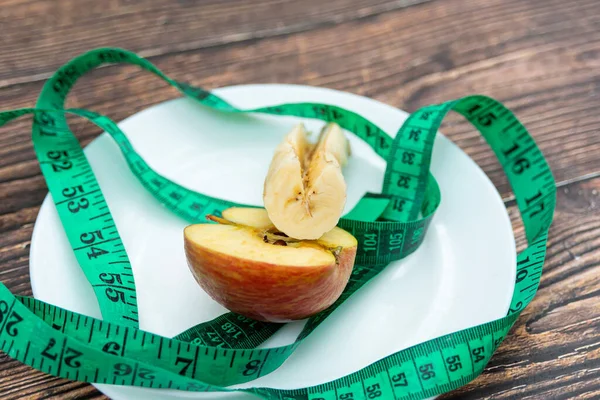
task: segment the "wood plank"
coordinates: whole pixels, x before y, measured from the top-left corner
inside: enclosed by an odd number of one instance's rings
[[[305,1],[283,0],[188,1],[111,1],[79,0],[75,2],[68,0],[4,0],[0,14],[0,25],[2,32],[0,51],[3,61],[0,65],[0,87],[34,80],[45,79],[59,66],[75,55],[91,48],[107,46],[125,47],[149,56],[207,48],[306,31],[317,27],[334,25],[359,18],[366,18],[424,2],[429,0],[374,0],[367,2],[356,0]]]

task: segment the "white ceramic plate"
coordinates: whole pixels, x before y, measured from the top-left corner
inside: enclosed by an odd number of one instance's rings
[[[432,172],[440,184],[442,202],[423,244],[417,252],[404,260],[394,263],[342,306],[275,372],[243,386],[269,386],[281,388],[296,388],[319,384],[353,372],[391,353],[438,336],[502,317],[507,311],[512,293],[515,270],[515,245],[510,222],[499,194],[479,167],[444,136],[438,134],[433,153]],[[169,178],[189,188],[234,201],[262,205],[262,185],[274,148],[298,118],[224,114],[207,109],[191,100],[181,98],[151,107],[122,121],[120,125],[135,147],[151,166]],[[186,222],[171,214],[146,192],[129,170],[117,147],[105,133],[86,147],[85,151],[106,197],[131,261],[137,286],[141,329],[170,337],[190,327],[227,311],[211,300],[197,285],[188,269],[184,255],[182,231]],[[70,248],[49,194],[41,208],[33,233],[30,256],[31,282],[35,298],[100,319],[100,313],[92,290],[80,269]],[[407,116],[405,112],[367,98],[327,89],[288,85],[246,85],[217,89],[216,93],[236,105],[245,108],[283,103],[311,101],[338,105],[364,115],[393,136]],[[345,173],[348,184],[347,210],[351,209],[366,191],[380,192],[385,163],[364,143],[350,134],[354,154]],[[97,385],[98,389],[113,399],[221,398],[236,399],[255,398],[251,395],[222,393],[187,393],[178,391]],[[292,342],[304,323],[296,322],[287,326],[263,345],[273,346]],[[305,120],[308,129],[317,132],[323,124],[319,121]]]

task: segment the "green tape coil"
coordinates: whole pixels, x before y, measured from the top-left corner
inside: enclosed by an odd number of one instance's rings
[[[485,96],[473,96],[423,108],[410,115],[394,139],[364,117],[336,106],[312,103],[284,104],[249,110],[238,109],[208,91],[171,80],[148,61],[123,49],[103,48],[90,51],[66,63],[46,82],[35,108],[0,112],[0,126],[25,114],[35,114],[32,131],[35,152],[70,243],[80,265],[95,291],[103,317],[103,321],[72,312],[27,297],[15,296],[0,283],[0,346],[10,356],[51,375],[87,382],[196,391],[243,391],[268,399],[329,400],[362,399],[420,399],[453,390],[477,378],[521,312],[534,297],[539,283],[546,250],[547,235],[554,213],[556,188],[550,169],[530,135],[513,114],[500,103]],[[68,112],[88,119],[112,135],[137,180],[159,201],[170,210],[191,223],[202,222],[207,214],[217,214],[235,204],[186,189],[153,171],[136,152],[120,128],[108,118],[88,110],[64,108],[65,98],[78,77],[105,63],[131,63],[149,71],[206,106],[225,112],[263,113],[311,118],[336,122],[368,143],[387,163],[381,194],[366,194],[356,207],[340,220],[339,226],[351,232],[360,241],[356,264],[346,290],[332,307],[310,318],[293,344],[274,348],[256,348],[283,325],[260,322],[230,313],[191,328],[172,339],[138,330],[135,283],[128,257],[96,178],[65,118]],[[404,258],[419,247],[441,199],[438,185],[429,170],[434,138],[445,115],[451,110],[461,114],[479,130],[497,156],[512,186],[525,228],[529,246],[517,256],[517,276],[510,308],[506,317],[428,341],[386,357],[348,376],[317,386],[294,390],[266,388],[229,389],[225,386],[251,381],[278,368],[312,331],[345,300],[392,262]]]

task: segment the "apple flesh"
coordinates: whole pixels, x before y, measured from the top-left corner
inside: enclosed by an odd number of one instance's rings
[[[190,268],[196,280],[209,296],[231,311],[260,321],[283,322],[306,318],[327,308],[337,300],[346,286],[353,268],[358,242],[350,233],[336,227],[317,240],[295,240],[276,230],[264,209],[234,207],[223,211],[223,218],[208,217],[220,224],[197,224],[186,227],[184,231],[185,254]]]

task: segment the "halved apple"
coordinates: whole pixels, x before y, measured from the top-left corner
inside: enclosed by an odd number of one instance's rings
[[[222,212],[223,218],[208,217],[219,224],[197,224],[186,227],[184,233],[185,251],[189,267],[200,286],[216,301],[231,311],[258,320],[273,322],[283,322],[306,318],[327,308],[337,300],[346,286],[353,268],[358,242],[350,233],[336,227],[316,240],[299,240],[288,237],[275,228],[264,209],[232,207]]]

